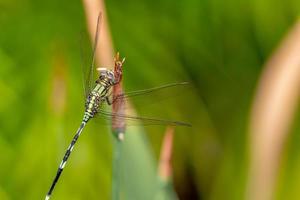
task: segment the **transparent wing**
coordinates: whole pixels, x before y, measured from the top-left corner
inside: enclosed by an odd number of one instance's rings
[[[192,125],[190,124],[185,122],[169,120],[164,119],[150,118],[146,117],[134,116],[123,114],[117,114],[117,113],[100,110],[99,113],[103,117],[109,120],[114,120],[114,123],[118,123],[118,121],[123,122],[125,119],[126,125],[126,126],[137,125],[161,125],[180,126],[185,126],[189,127]]]
[[[169,112],[176,111],[180,107],[182,108],[181,112],[185,113],[186,104],[188,103],[189,97],[193,96],[194,89],[191,83],[185,82],[180,82],[176,83],[172,83],[166,84],[160,86],[128,92],[122,93],[113,98],[110,98],[113,105],[112,107],[112,111],[118,113],[118,109],[123,109],[126,114],[130,113],[130,105],[134,105],[134,108],[139,111],[139,115],[146,116],[153,115],[157,118],[168,118],[171,116],[164,116],[164,111],[169,110]]]
[[[147,89],[138,90],[130,92],[124,93],[118,96],[113,99],[113,103],[121,100],[121,102],[124,98],[128,98],[141,95],[145,95],[150,94],[151,96],[151,93],[159,92],[159,91],[171,88],[174,88],[178,90],[182,90],[184,88],[181,86],[186,86],[190,84],[187,82],[179,82],[177,83],[173,83],[162,85],[160,86]]]
[[[128,100],[136,106],[134,107],[141,108],[146,108],[157,107],[158,104],[162,104],[166,102],[186,100],[186,99],[193,90],[192,86],[190,83],[186,82],[178,82],[176,83],[171,83],[151,88],[138,90],[130,92],[124,93],[122,93],[113,98],[112,99],[112,103],[114,107],[118,107],[115,105],[124,105]],[[124,108],[126,110],[128,110],[127,106],[126,104]]]
[[[81,65],[82,71],[83,77],[82,75],[83,86],[85,97],[85,99],[91,90],[91,88],[88,83],[89,82],[88,80],[92,77],[89,77],[90,67],[87,61],[87,49],[86,45],[90,42],[86,39],[85,39],[86,37],[83,31],[80,35],[80,51]]]
[[[191,88],[191,84],[184,82],[179,82],[177,83],[173,83],[167,84],[152,88],[139,90],[131,92],[121,94],[112,99],[112,111],[110,111],[108,107],[103,107],[99,112],[100,116],[113,121],[116,124],[120,124],[125,122],[126,126],[131,125],[162,125],[185,126],[191,126],[188,123],[174,120],[167,120],[170,116],[163,116],[163,111],[169,109],[174,110],[179,108],[171,106],[170,102],[174,101],[178,102],[180,98],[190,92]],[[139,111],[143,117],[139,116],[132,115],[131,109],[133,104]],[[153,115],[156,112],[155,117],[151,117],[148,115]],[[168,106],[160,106],[164,104]]]
[[[91,67],[89,73],[89,80],[88,78],[89,83],[88,83],[90,86],[91,87],[94,80],[93,73],[95,69],[96,50],[97,50],[98,43],[100,31],[102,17],[102,13],[100,12],[98,16],[97,21],[96,30],[94,40],[92,56],[92,60]]]
[[[90,44],[90,41],[87,34],[82,33],[80,39],[81,59],[83,67],[82,66],[83,76],[83,83],[84,87],[85,97],[89,94],[93,86],[95,79],[94,75],[95,67],[96,54],[99,38],[100,31],[101,25],[102,14],[100,12],[97,19],[97,22],[96,29],[95,33],[92,50],[89,50],[90,56],[87,56],[88,54],[86,50],[88,45]],[[90,61],[89,65],[86,58],[89,57],[91,61]]]

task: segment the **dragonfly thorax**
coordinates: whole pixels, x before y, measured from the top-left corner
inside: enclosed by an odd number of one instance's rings
[[[108,93],[112,85],[106,84],[102,84],[102,82],[98,83],[97,82],[93,90],[91,91],[86,100],[85,109],[84,121],[88,121],[89,119],[94,117],[95,113],[96,115],[98,111],[102,102],[105,101],[108,96]]]
[[[105,68],[100,68],[96,69],[100,72],[99,78],[96,80],[96,84],[94,88],[89,94],[87,98],[85,106],[85,110],[84,121],[88,121],[91,118],[98,112],[100,105],[107,97],[110,89],[115,83],[115,79],[113,71],[109,70]]]

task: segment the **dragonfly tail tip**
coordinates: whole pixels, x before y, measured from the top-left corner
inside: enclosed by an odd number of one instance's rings
[[[50,198],[50,196],[48,195],[46,195],[45,200],[49,200]]]

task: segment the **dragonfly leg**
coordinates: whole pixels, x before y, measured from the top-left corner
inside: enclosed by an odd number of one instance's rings
[[[105,99],[108,105],[112,105],[113,104],[113,100],[109,97],[111,96],[106,96]]]

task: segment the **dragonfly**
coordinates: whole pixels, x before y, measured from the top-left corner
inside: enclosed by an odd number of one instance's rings
[[[120,124],[120,121],[140,121],[144,124],[157,125],[190,126],[192,125],[184,122],[143,117],[127,115],[123,112],[119,112],[120,105],[124,105],[125,100],[132,97],[148,94],[168,88],[173,88],[179,86],[187,85],[187,82],[171,83],[152,88],[134,91],[126,93],[120,92],[116,95],[113,95],[112,90],[120,86],[123,71],[123,65],[125,61],[125,58],[121,59],[118,52],[115,57],[114,62],[114,71],[106,68],[96,68],[99,73],[97,79],[93,82],[92,80],[95,61],[96,50],[98,41],[101,17],[101,12],[98,16],[96,30],[92,52],[92,61],[88,73],[88,77],[86,81],[87,89],[85,89],[86,96],[85,109],[81,123],[65,153],[61,162],[59,165],[56,175],[44,200],[49,200],[56,185],[70,156],[77,141],[87,123],[93,118],[98,115],[111,118],[116,125]],[[112,112],[107,111],[103,108],[105,104],[114,108]],[[121,134],[117,136],[119,140],[123,140],[124,136],[125,135]]]

